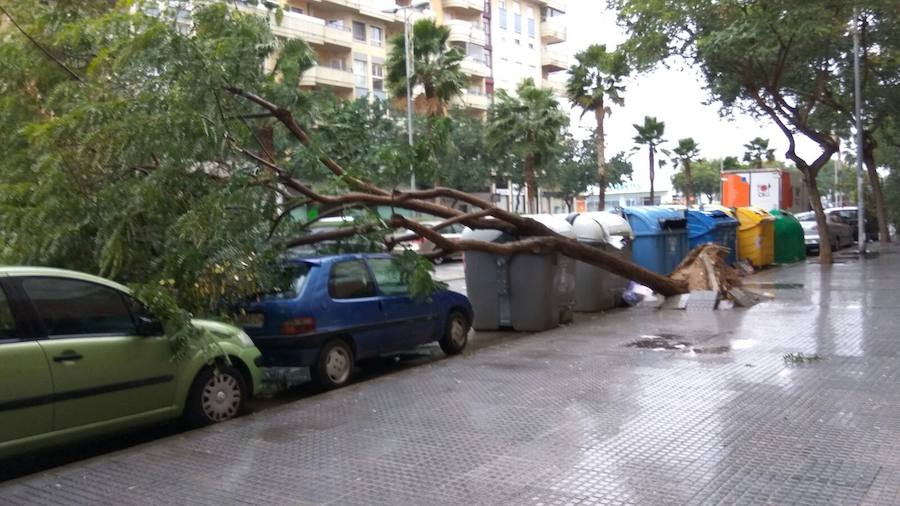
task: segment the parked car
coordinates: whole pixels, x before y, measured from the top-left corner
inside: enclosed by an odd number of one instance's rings
[[[838,215],[843,222],[851,227],[853,240],[856,241],[858,237],[858,209],[855,205],[848,207],[844,207],[830,208],[825,210],[826,215]],[[875,240],[878,236],[878,224],[877,219],[873,214],[866,212],[866,216],[864,226],[866,237],[866,241]]]
[[[850,226],[843,222],[839,215],[826,213],[829,232],[831,239],[831,249],[834,251],[852,245],[854,240],[853,231]],[[805,241],[807,252],[818,251],[820,244],[818,228],[814,212],[810,211],[809,212],[799,213],[795,215],[803,228]]]
[[[400,249],[404,248],[409,249],[423,255],[428,255],[440,250],[432,241],[422,238],[415,238],[417,239],[403,242],[394,249]],[[442,236],[449,239],[458,239],[469,228],[460,224],[454,224],[439,230]],[[436,256],[431,260],[436,264],[441,264],[445,259],[458,260],[462,260],[463,254],[461,250],[444,256]],[[409,230],[402,229],[394,233],[398,237],[411,234]],[[441,222],[437,221],[423,221],[421,224],[428,227],[432,227]]]
[[[360,360],[409,349],[436,340],[446,354],[459,354],[466,346],[473,315],[471,304],[464,295],[444,289],[420,300],[410,296],[400,268],[389,254],[368,253],[299,258],[290,261],[293,283],[288,290],[246,303],[240,311],[243,327],[263,353],[265,365],[274,366],[310,367],[312,375],[326,388],[341,387],[350,381],[355,363]]]
[[[228,324],[195,319],[194,325],[211,331],[223,354],[213,366],[201,355],[176,360],[172,346],[160,323],[124,286],[95,276],[57,269],[24,267],[0,267],[0,444],[0,457],[175,419],[183,415],[195,425],[225,421],[237,415],[260,386],[260,352],[244,332]]]

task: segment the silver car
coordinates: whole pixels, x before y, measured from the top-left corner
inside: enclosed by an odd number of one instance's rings
[[[405,248],[416,252],[422,255],[428,255],[438,252],[439,248],[432,242],[426,239],[420,238],[411,241],[407,241],[400,244],[395,249]],[[459,239],[464,231],[469,228],[459,224],[454,224],[440,230],[441,235],[449,239]],[[441,264],[445,259],[462,260],[462,252],[455,252],[446,256],[434,256],[431,260],[436,264]],[[424,221],[420,223],[424,226],[433,227],[441,222],[439,221]],[[394,235],[401,236],[410,234],[411,232],[407,230],[398,230]]]
[[[852,245],[854,240],[853,231],[851,226],[846,224],[840,216],[836,213],[828,213],[826,209],[826,216],[831,243],[830,248],[834,251]],[[804,232],[805,242],[807,251],[817,251],[820,246],[820,240],[818,228],[814,211],[795,214],[795,217],[799,220]]]

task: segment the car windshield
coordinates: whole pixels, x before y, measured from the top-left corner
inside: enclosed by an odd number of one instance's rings
[[[799,213],[795,215],[795,218],[800,221],[815,221],[815,214],[812,212],[802,212],[804,213]]]

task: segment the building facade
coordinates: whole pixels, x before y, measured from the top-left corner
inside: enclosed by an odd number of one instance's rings
[[[456,103],[474,114],[483,116],[489,107],[495,88],[513,92],[522,80],[530,77],[539,85],[553,89],[560,96],[564,94],[562,82],[549,80],[551,73],[567,70],[567,58],[552,47],[566,40],[564,0],[431,0],[429,5],[412,2],[420,8],[409,10],[413,20],[423,16],[431,17],[450,30],[450,45],[461,50],[465,56],[461,66],[468,79],[464,93]],[[300,85],[305,88],[328,88],[344,100],[365,97],[386,98],[385,66],[389,37],[403,33],[406,10],[392,12],[391,4],[369,0],[278,0],[274,2],[258,2],[254,0],[240,0],[236,3],[241,10],[268,17],[274,33],[278,37],[303,39],[316,51],[319,65],[304,74]],[[274,6],[281,7],[283,14],[279,23],[274,13]]]

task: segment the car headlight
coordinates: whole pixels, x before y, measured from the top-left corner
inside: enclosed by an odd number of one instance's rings
[[[246,332],[240,330],[235,337],[238,342],[244,347],[250,347],[255,346],[253,342]]]

